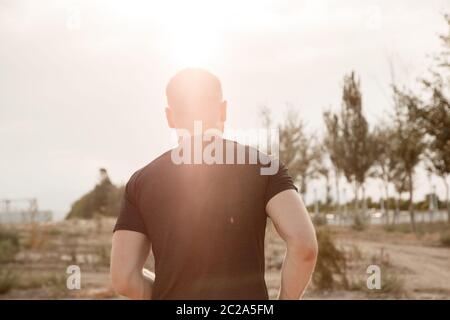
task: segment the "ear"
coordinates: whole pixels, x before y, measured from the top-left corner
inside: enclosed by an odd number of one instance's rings
[[[166,107],[165,109],[166,117],[169,128],[175,128],[175,126],[173,117],[173,112],[171,108],[170,107]]]
[[[227,101],[224,100],[220,105],[220,118],[221,122],[225,122],[227,118]]]

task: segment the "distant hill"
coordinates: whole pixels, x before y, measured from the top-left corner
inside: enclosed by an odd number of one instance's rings
[[[78,200],[73,203],[71,209],[66,218],[67,219],[77,218],[90,219],[96,216],[117,216],[119,212],[122,197],[124,189],[124,186],[115,186],[111,181],[108,176],[106,169],[102,168],[100,171],[100,179],[98,184],[90,191],[84,195]]]

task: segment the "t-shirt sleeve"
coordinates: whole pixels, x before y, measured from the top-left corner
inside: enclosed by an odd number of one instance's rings
[[[124,193],[122,198],[120,210],[118,218],[114,227],[113,232],[120,230],[127,230],[142,233],[148,237],[149,237],[142,216],[135,199],[135,184],[134,177],[132,177],[125,187]]]
[[[266,188],[265,199],[265,206],[269,201],[269,200],[279,193],[286,190],[292,189],[298,192],[297,188],[294,184],[293,178],[289,175],[288,170],[280,161],[275,159],[271,161],[277,161],[278,167],[278,172],[273,175],[269,175],[267,184]]]

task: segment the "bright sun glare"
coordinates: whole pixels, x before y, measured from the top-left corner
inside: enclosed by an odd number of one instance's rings
[[[202,0],[197,0],[193,1],[169,1],[161,9],[161,24],[163,33],[167,36],[163,45],[167,48],[170,59],[176,64],[182,66],[198,66],[208,64],[214,56],[218,54],[220,45],[221,35],[220,31],[221,23],[220,19],[222,16],[213,5],[212,1]]]
[[[159,37],[158,41],[159,49],[170,59],[173,64],[179,67],[190,66],[204,66],[219,58],[223,42],[224,30],[239,22],[248,23],[248,18],[253,16],[251,23],[255,22],[255,11],[262,8],[264,0],[243,2],[238,0],[229,0],[225,2],[218,2],[207,0],[168,0],[159,2],[147,1],[139,1],[127,2],[120,0],[115,0],[105,2],[113,10],[115,15],[124,16],[131,19],[141,19],[147,23],[154,24],[158,29]]]
[[[168,51],[170,59],[176,64],[183,66],[200,66],[210,63],[213,56],[218,54],[220,41],[220,33],[212,28],[209,28],[202,23],[201,19],[197,19],[193,18],[193,21],[184,21],[187,19],[179,19],[175,24],[167,26],[166,33],[167,37],[165,45]]]

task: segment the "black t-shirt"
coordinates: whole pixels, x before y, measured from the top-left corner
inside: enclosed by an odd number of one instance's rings
[[[264,240],[267,215],[265,209],[267,203],[275,194],[288,189],[296,189],[285,167],[281,165],[275,175],[261,175],[261,161],[257,164],[175,164],[172,160],[170,150],[143,168],[133,174],[126,186],[122,207],[114,230],[131,230],[145,234],[151,243],[155,259],[155,278],[153,299],[269,299],[264,278],[265,261],[264,256]],[[245,146],[246,154],[255,150]]]

